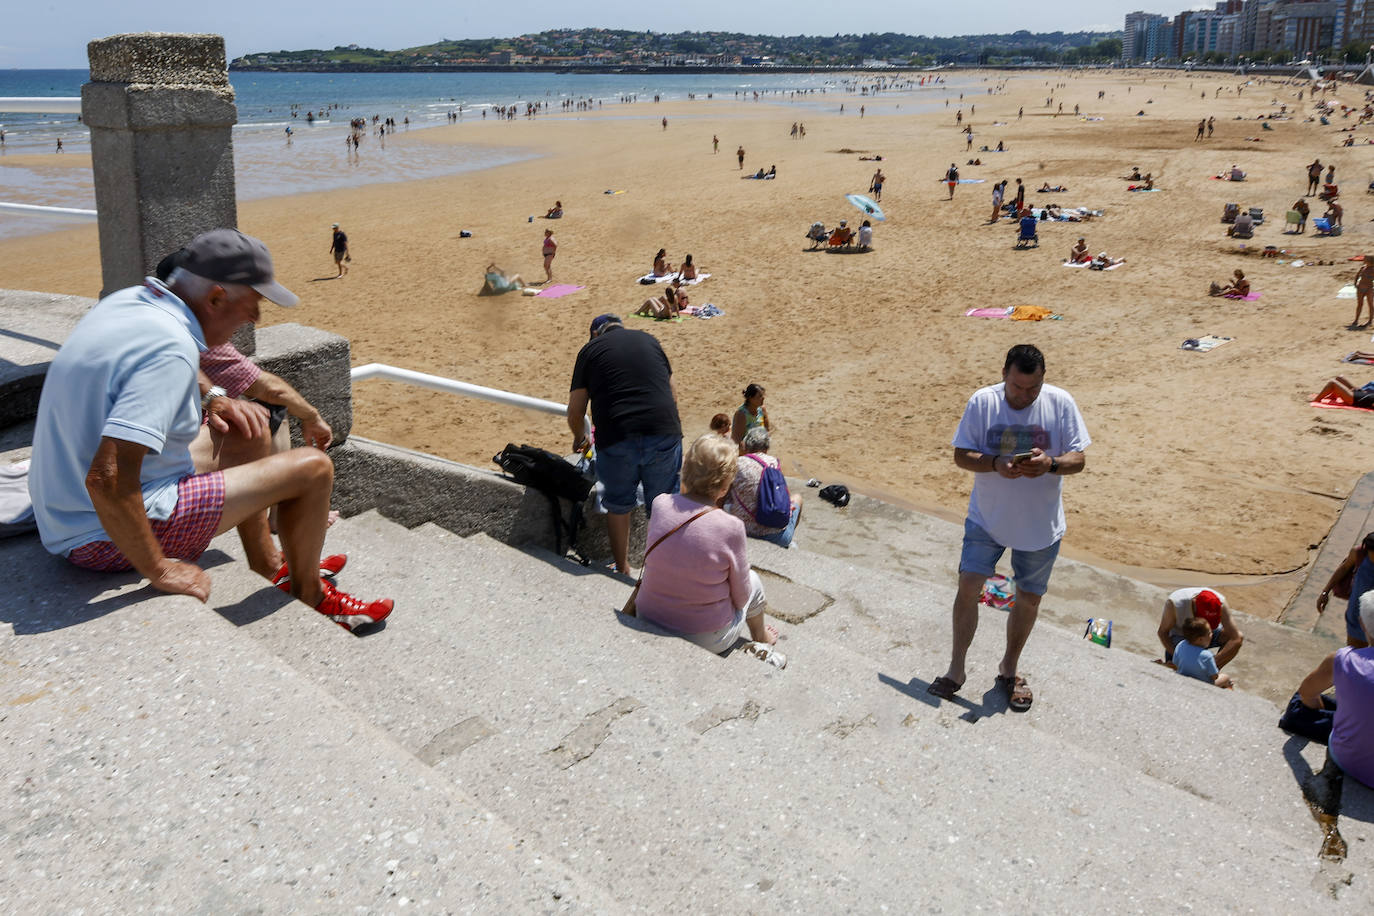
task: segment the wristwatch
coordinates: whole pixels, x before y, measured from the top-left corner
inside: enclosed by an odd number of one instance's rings
[[[1057,473],[1059,466],[1057,459],[1052,457],[1051,464],[1049,468],[1049,473]]]
[[[227,396],[226,390],[220,386],[216,385],[209,388],[207,392],[203,395],[201,402],[202,412],[207,411],[210,404],[214,399]]]

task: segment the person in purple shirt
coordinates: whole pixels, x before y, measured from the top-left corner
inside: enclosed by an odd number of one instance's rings
[[[1328,746],[1331,758],[1341,770],[1367,786],[1374,787],[1374,647],[1356,648],[1346,646],[1328,656],[1301,682],[1299,693],[1303,704],[1314,709],[1321,709],[1321,693],[1334,686],[1338,702]],[[1360,600],[1360,622],[1367,638],[1374,635],[1374,592],[1367,592]]]

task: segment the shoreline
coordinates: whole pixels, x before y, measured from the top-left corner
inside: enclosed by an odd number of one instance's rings
[[[1253,240],[1338,264],[1299,270],[1241,254],[1215,221],[1223,202],[1238,199],[1276,217],[1301,190],[1301,168],[1317,152],[1360,186],[1368,151],[1335,149],[1337,128],[1284,121],[1258,145],[1245,142],[1272,96],[1294,106],[1297,88],[1253,87],[1239,97],[1223,75],[1129,73],[1070,75],[1054,95],[1104,122],[1052,117],[1041,73],[1022,78],[998,71],[985,85],[1012,79],[1005,95],[966,90],[979,145],[1005,139],[1009,151],[970,168],[952,113],[897,110],[906,100],[841,95],[846,114],[719,100],[637,105],[620,118],[516,121],[482,133],[482,140],[536,151],[538,158],[440,178],[240,202],[240,224],[271,245],[283,283],[301,293],[308,311],[264,320],[296,320],[350,337],[355,364],[380,361],[559,401],[592,314],[632,311],[644,294],[633,281],[659,246],[675,261],[688,251],[712,276],[692,297],[725,310],[720,320],[630,325],[654,332],[674,362],[685,434],[690,441],[714,412],[733,410],[744,383],[764,383],[779,430],[776,453],[805,474],[961,520],[970,483],[949,461],[948,442],[968,394],[994,381],[1009,344],[1033,341],[1047,353],[1049,380],[1075,395],[1094,439],[1087,473],[1066,484],[1067,554],[1162,584],[1218,580],[1273,592],[1327,535],[1374,439],[1374,430],[1352,411],[1313,411],[1305,399],[1328,376],[1359,371],[1339,359],[1365,340],[1342,329],[1351,305],[1333,296],[1354,272],[1344,261],[1372,241],[1351,194],[1344,238],[1281,235],[1282,220],[1269,220]],[[567,432],[555,418],[532,418],[372,381],[356,390],[356,433],[481,466],[508,441],[528,441],[562,452]],[[93,227],[0,243],[0,286],[94,295],[99,283]],[[1043,226],[1040,250],[1012,251],[1013,224],[986,225],[991,182],[1016,177],[1071,186],[1052,202],[1107,210],[1099,221]],[[875,163],[855,161],[863,150],[882,152],[888,180],[873,253],[854,258],[806,252],[802,236],[811,221],[857,216],[842,194],[863,191]],[[554,280],[588,287],[564,299],[476,297],[485,263],[539,278],[538,238],[547,224],[561,241]],[[1058,261],[1076,236],[1128,260],[1125,269],[1108,273],[1061,270]],[[1256,304],[1207,299],[1205,284],[1242,264],[1264,296]],[[341,222],[355,247],[353,271],[344,281],[324,281],[328,225]],[[1018,322],[964,318],[968,307],[1042,304],[1065,316],[1062,321]],[[1118,177],[1136,163],[1155,173],[1166,194],[1130,195]],[[950,203],[937,176],[951,158],[987,184],[961,187]],[[739,182],[734,145],[748,148],[747,170],[778,164],[776,182]],[[1181,353],[1178,342],[1207,332],[1237,339],[1210,354]],[[1219,132],[1212,144],[1192,144],[1192,124],[1211,110]],[[1244,186],[1207,180],[1237,159],[1252,175]],[[422,143],[453,146],[460,131],[426,130]],[[558,225],[535,219],[558,198],[568,214]],[[1256,603],[1254,614],[1274,617],[1288,594]],[[789,140],[788,124],[805,119],[807,140]],[[713,131],[727,152],[710,153]]]

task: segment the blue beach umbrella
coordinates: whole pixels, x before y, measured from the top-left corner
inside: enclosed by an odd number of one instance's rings
[[[872,218],[881,221],[885,221],[885,216],[879,205],[869,197],[859,194],[847,194],[846,200]]]

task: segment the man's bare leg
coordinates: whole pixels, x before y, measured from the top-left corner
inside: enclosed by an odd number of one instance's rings
[[[241,435],[217,433],[206,424],[191,445],[191,454],[197,473],[227,469],[260,460],[270,454],[272,447],[271,437],[249,438]],[[248,564],[253,571],[269,579],[276,573],[283,561],[282,553],[273,540],[266,505],[262,511],[244,518],[237,526]]]
[[[1007,620],[1007,642],[1006,651],[999,667],[999,674],[1011,678],[1016,675],[1019,658],[1038,617],[1038,610],[1043,596],[1018,589]]]
[[[976,633],[979,617],[978,604],[986,576],[977,573],[961,572],[953,608],[952,645],[951,663],[944,677],[961,686],[966,681],[966,655]]]
[[[326,454],[314,448],[298,448],[248,464],[224,469],[225,501],[219,533],[241,524],[251,516],[260,515],[265,525],[265,507],[275,504],[279,506],[279,531],[287,565],[292,570],[318,570],[324,540],[333,480],[333,464]],[[290,586],[293,595],[313,608],[324,597],[320,579],[315,575],[292,575]]]
[[[626,575],[630,575],[630,566],[628,560],[628,546],[630,526],[630,513],[607,513],[607,524],[608,538],[615,565],[616,571]]]

